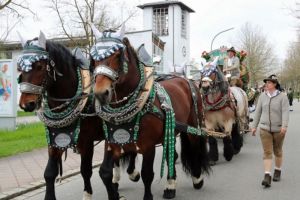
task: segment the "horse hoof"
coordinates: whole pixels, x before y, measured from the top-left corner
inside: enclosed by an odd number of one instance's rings
[[[89,192],[84,191],[83,198],[83,200],[92,200],[92,194],[88,193]]]
[[[198,190],[202,188],[204,184],[204,180],[202,180],[197,184],[193,184],[194,189],[197,189]]]
[[[234,155],[237,155],[239,153],[241,149],[238,150],[236,149],[233,150]]]
[[[143,200],[153,200],[153,196],[151,194],[150,196],[146,196],[148,197],[144,196]]]
[[[113,187],[117,192],[118,190],[119,184],[117,183],[112,183]]]
[[[212,166],[216,165],[216,161],[210,160],[209,163],[210,166]]]
[[[232,160],[233,155],[231,156],[225,156],[225,160],[229,162],[230,161]]]
[[[166,199],[171,199],[175,198],[176,194],[176,190],[174,189],[165,189],[164,191],[163,198]]]
[[[140,173],[137,172],[136,174],[133,174],[129,176],[130,180],[134,182],[138,182],[140,179]]]

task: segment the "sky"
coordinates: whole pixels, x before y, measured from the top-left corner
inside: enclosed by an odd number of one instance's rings
[[[238,47],[237,38],[241,28],[247,21],[255,26],[259,26],[267,37],[268,41],[273,45],[275,52],[279,59],[284,59],[289,44],[296,41],[296,20],[290,13],[289,8],[294,8],[297,0],[180,0],[185,4],[196,11],[190,15],[191,20],[190,23],[191,29],[190,34],[191,54],[191,58],[200,58],[202,51],[206,50],[210,50],[211,41],[216,34],[221,31],[233,27],[234,29],[218,36],[213,43],[213,50],[224,45],[228,47],[234,46]],[[17,28],[21,31],[25,38],[29,39],[38,36],[39,30],[43,30],[48,38],[55,34],[57,29],[57,20],[50,10],[45,8],[46,1],[36,0],[31,0],[32,7],[37,13],[38,19],[33,20],[32,17],[28,17],[23,24]],[[127,26],[138,30],[142,30],[142,10],[138,9],[136,17],[129,20]],[[154,2],[154,0],[134,0],[126,1],[110,0],[111,3],[122,2],[127,2],[122,4],[126,8],[134,8],[138,5],[150,2]],[[121,18],[121,14],[120,7],[116,6],[111,12],[111,15],[117,16]]]

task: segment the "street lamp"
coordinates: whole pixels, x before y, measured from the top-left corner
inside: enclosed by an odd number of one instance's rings
[[[223,33],[234,29],[234,27],[227,29],[220,32],[215,35],[211,42],[211,50],[212,52],[213,43],[216,37]]]

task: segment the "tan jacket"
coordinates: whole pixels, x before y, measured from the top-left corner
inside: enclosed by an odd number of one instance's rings
[[[229,58],[227,56],[224,60],[224,63],[223,70],[229,68],[230,70],[225,72],[224,74],[229,73],[230,73],[232,78],[234,77],[235,78],[240,78],[240,63],[239,58],[235,56],[235,57],[232,58],[232,64],[233,65],[229,66],[228,65]]]

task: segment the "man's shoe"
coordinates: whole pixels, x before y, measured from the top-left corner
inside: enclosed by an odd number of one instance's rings
[[[280,181],[281,175],[281,170],[275,169],[274,172],[273,177],[273,181],[276,182]]]
[[[270,187],[271,185],[271,175],[269,174],[265,174],[264,178],[262,182],[262,185],[266,187]]]

